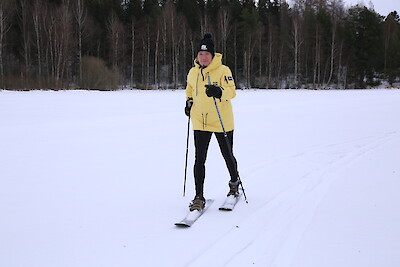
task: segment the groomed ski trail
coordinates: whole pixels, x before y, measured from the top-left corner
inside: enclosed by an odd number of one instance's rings
[[[190,267],[203,266],[260,266],[283,267],[290,266],[298,247],[299,242],[314,216],[316,209],[326,194],[331,184],[337,179],[336,173],[351,166],[353,162],[374,151],[385,144],[399,137],[396,131],[373,137],[366,137],[341,143],[322,145],[308,151],[297,153],[291,157],[285,157],[285,162],[278,160],[262,164],[250,172],[252,176],[257,176],[259,180],[261,176],[266,175],[266,170],[269,166],[287,164],[291,162],[295,165],[312,158],[318,160],[315,156],[321,154],[335,155],[335,159],[330,159],[316,167],[312,172],[300,174],[301,178],[295,183],[277,195],[270,198],[250,201],[249,207],[238,208],[235,212],[242,212],[246,213],[246,209],[252,209],[246,216],[235,216],[243,219],[211,243],[209,247],[200,253],[185,265]],[[353,144],[353,149],[348,151],[349,143]],[[254,228],[258,230],[249,235]],[[262,202],[257,206],[256,201]]]

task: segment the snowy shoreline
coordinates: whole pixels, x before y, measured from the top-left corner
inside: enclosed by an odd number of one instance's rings
[[[112,89],[99,89],[91,88],[93,89],[85,88],[72,88],[68,89],[62,88],[57,89],[51,88],[44,88],[40,89],[36,88],[34,89],[0,89],[0,92],[5,91],[14,91],[18,92],[33,91],[103,91],[107,92],[124,91],[177,91],[184,90],[184,88],[172,89],[171,88],[165,89],[148,89],[134,88]],[[246,91],[249,90],[258,90],[262,91],[269,90],[327,90],[327,91],[334,90],[367,90],[390,89],[400,89],[400,84],[396,84],[392,86],[382,86],[362,88],[236,88],[236,90]]]

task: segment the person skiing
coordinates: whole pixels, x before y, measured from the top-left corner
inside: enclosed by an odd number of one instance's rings
[[[194,65],[190,70],[187,77],[185,114],[190,117],[194,129],[195,159],[194,170],[195,190],[196,194],[189,207],[191,211],[196,210],[201,211],[205,206],[204,190],[205,170],[205,165],[209,143],[213,133],[215,134],[217,140],[222,154],[230,174],[229,189],[228,195],[239,196],[238,189],[239,183],[237,167],[237,162],[232,152],[233,146],[233,141],[234,121],[231,100],[236,96],[235,85],[231,70],[226,66],[222,64],[222,54],[214,52],[214,44],[211,33],[206,33],[203,38],[199,43],[196,50],[197,54]],[[228,142],[226,141],[217,110],[214,101],[215,98],[219,112],[227,134]]]

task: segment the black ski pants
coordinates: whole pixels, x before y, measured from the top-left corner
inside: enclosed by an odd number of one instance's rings
[[[209,132],[205,131],[195,130],[194,132],[195,152],[195,156],[194,175],[195,181],[196,197],[203,197],[205,174],[205,164],[209,145],[213,132]],[[231,178],[229,179],[233,182],[236,182],[238,178],[237,166],[237,162],[233,154],[233,131],[227,132],[228,142],[225,140],[224,133],[214,133],[216,137],[222,154],[229,172]],[[229,148],[227,143],[231,146]]]

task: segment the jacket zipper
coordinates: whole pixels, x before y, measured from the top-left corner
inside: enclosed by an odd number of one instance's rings
[[[202,113],[202,119],[203,129],[205,129],[207,127],[208,113]]]
[[[197,77],[196,84],[196,96],[198,96],[198,84],[199,74],[200,74],[199,72]]]

